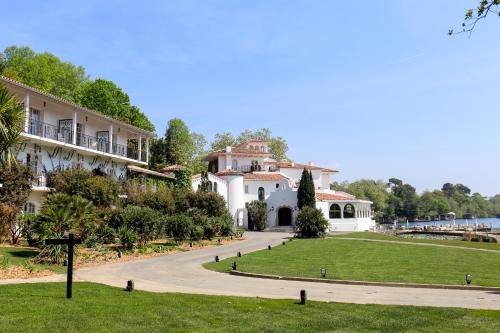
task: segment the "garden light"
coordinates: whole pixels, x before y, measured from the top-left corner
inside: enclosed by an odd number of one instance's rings
[[[216,255],[215,258],[215,262],[219,262],[219,256]]]
[[[127,283],[126,290],[130,292],[134,290],[134,281],[132,280],[128,280]]]
[[[268,250],[271,250],[271,245],[268,245]]]
[[[306,302],[307,298],[306,294],[306,290],[301,290],[300,293],[300,304],[304,305]]]
[[[467,285],[470,285],[472,281],[472,277],[471,274],[467,274],[466,277],[466,281]]]
[[[324,279],[325,277],[327,272],[326,268],[321,268],[321,274]]]
[[[236,261],[233,261],[232,266],[232,270],[236,270],[237,269],[237,265]]]
[[[237,257],[241,257],[241,253],[239,250],[237,253]]]

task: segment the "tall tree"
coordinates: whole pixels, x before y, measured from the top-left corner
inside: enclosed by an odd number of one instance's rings
[[[44,91],[70,100],[74,100],[74,94],[80,84],[87,81],[88,78],[83,67],[74,65],[68,62],[64,62],[54,55],[47,52],[41,53],[37,53],[28,47],[22,47],[12,46],[5,49],[3,53],[4,63],[3,75],[19,81]]]
[[[194,143],[187,126],[180,118],[174,118],[169,121],[165,136],[166,161],[170,164],[186,165],[191,159],[194,149]]]
[[[139,109],[138,107],[131,105],[129,96],[120,88],[114,82],[102,79],[98,79],[84,83],[79,86],[75,95],[75,101],[80,105],[107,115],[115,119],[120,120],[150,131],[154,131],[154,126]]]
[[[211,149],[216,150],[223,149],[227,146],[234,146],[250,140],[263,140],[269,142],[269,150],[275,160],[281,161],[287,158],[286,154],[288,150],[288,146],[285,140],[281,137],[272,137],[270,128],[264,128],[251,131],[247,129],[241,132],[236,138],[229,132],[222,133],[218,133],[214,136],[214,140],[211,144]]]
[[[310,172],[308,172],[304,167],[301,177],[297,193],[297,205],[300,210],[304,207],[310,207],[315,208],[316,199],[315,196],[315,191],[313,179]]]
[[[487,16],[496,15],[500,16],[499,5],[500,7],[500,0],[479,0],[478,6],[474,9],[470,9],[466,10],[465,17],[460,29],[457,32],[453,29],[449,29],[448,34],[450,35],[462,33],[467,33],[471,34],[479,21],[484,20]]]
[[[24,125],[24,112],[22,104],[18,102],[14,95],[9,92],[6,88],[0,85],[0,168],[9,168],[12,164],[16,163],[16,156],[14,150],[15,146],[19,141],[21,131],[22,132]]]

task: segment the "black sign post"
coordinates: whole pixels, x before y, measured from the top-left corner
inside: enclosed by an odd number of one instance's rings
[[[74,239],[74,234],[69,234],[69,239],[48,239],[44,241],[46,245],[68,245],[68,257],[67,280],[67,291],[66,296],[68,299],[72,298],[72,291],[73,271],[73,267],[74,245],[77,244],[81,244],[81,239]]]

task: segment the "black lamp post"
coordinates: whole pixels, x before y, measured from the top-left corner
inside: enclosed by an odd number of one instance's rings
[[[466,281],[467,285],[470,285],[472,281],[472,277],[471,274],[467,274],[466,277]]]
[[[219,258],[216,254],[215,258],[215,262],[219,262]]]
[[[300,304],[305,305],[307,298],[306,294],[306,290],[301,290],[300,293]]]
[[[132,280],[128,280],[127,283],[126,290],[130,292],[134,290],[134,281]]]
[[[241,257],[241,253],[239,250],[237,253],[237,257]]]
[[[271,245],[268,245],[268,250],[271,250]]]

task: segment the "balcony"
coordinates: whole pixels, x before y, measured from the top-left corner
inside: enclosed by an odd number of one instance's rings
[[[127,146],[115,143],[113,143],[110,150],[110,141],[106,138],[100,138],[82,133],[76,132],[76,146],[100,152],[109,153],[118,156],[133,159],[138,161],[147,162],[146,153],[144,149],[139,159],[139,150],[133,145]],[[28,127],[25,133],[43,138],[54,140],[66,144],[74,145],[73,140],[74,132],[71,130],[63,128],[31,119],[28,123]]]
[[[257,164],[255,165],[246,165],[238,166],[237,169],[238,171],[246,173],[257,171],[276,171],[271,169],[268,165],[261,165]]]

